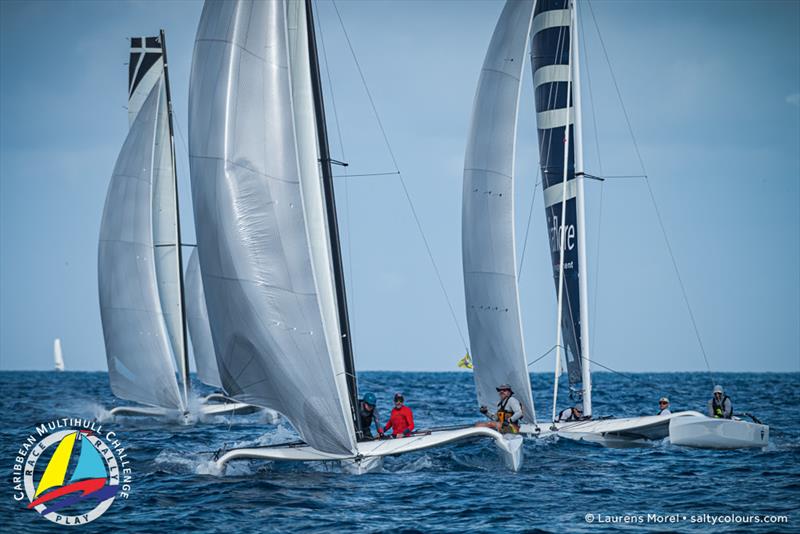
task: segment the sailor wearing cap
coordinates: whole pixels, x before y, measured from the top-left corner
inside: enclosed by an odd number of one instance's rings
[[[669,399],[666,397],[661,397],[659,400],[659,411],[657,415],[664,415],[662,416],[672,415],[669,407],[670,405]]]
[[[509,384],[500,384],[496,389],[500,397],[495,414],[490,414],[487,406],[481,406],[480,411],[492,421],[477,423],[476,426],[492,428],[503,433],[507,432],[514,433],[519,433],[519,426],[524,415],[523,409],[521,404],[517,398],[513,396],[513,390]]]
[[[564,422],[579,421],[583,419],[583,405],[579,402],[573,406],[565,409],[560,412],[557,419],[558,422]]]

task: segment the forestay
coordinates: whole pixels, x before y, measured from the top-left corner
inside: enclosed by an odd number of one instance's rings
[[[186,272],[185,283],[185,293],[187,321],[197,370],[197,376],[203,383],[218,388],[222,387],[217,365],[204,294],[197,250],[195,249],[190,256]]]
[[[179,391],[170,345],[170,340],[157,284],[153,194],[156,188],[165,144],[169,144],[165,88],[163,78],[159,78],[153,86],[134,120],[121,150],[111,179],[101,224],[98,257],[98,274],[100,306],[111,387],[117,397],[159,407],[184,410],[184,403]]]
[[[496,27],[483,64],[474,103],[464,171],[462,226],[462,248],[467,316],[475,379],[479,403],[491,407],[497,403],[496,385],[509,382],[524,407],[528,420],[532,420],[533,402],[520,321],[514,230],[514,164],[518,105],[521,79],[534,2],[527,0],[518,2],[507,2]]]
[[[572,97],[568,98],[570,82],[570,49],[571,41],[569,0],[539,0],[536,4],[532,30],[531,56],[539,141],[539,152],[548,235],[556,293],[558,292],[561,232],[564,231],[563,304],[561,327],[565,344],[569,384],[579,391],[583,380],[580,282],[580,249],[583,230],[578,221],[579,183],[575,178],[575,148],[574,129],[575,115]],[[565,144],[568,148],[565,209],[562,215],[564,179]],[[568,125],[569,141],[564,143]]]
[[[325,260],[327,241],[324,225],[314,219],[324,208],[312,192],[320,187],[318,172],[306,172],[311,155],[302,92],[310,89],[299,87],[309,61],[291,61],[286,1],[256,2],[206,2],[199,25],[192,66],[189,125],[191,174],[198,248],[209,317],[223,388],[243,402],[275,409],[287,417],[308,444],[321,451],[334,454],[356,454],[355,435],[344,383],[338,327],[332,326],[330,306],[336,302],[326,278],[330,276],[330,262]]]

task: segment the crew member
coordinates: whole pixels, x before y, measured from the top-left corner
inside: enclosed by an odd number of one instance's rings
[[[392,438],[400,438],[410,436],[414,431],[414,427],[413,414],[411,409],[404,405],[404,397],[402,393],[396,393],[394,397],[394,407],[391,412],[389,420],[383,428],[378,430],[381,437],[390,427],[392,430]]]
[[[666,397],[661,397],[659,400],[659,411],[657,415],[671,415],[671,411],[669,407],[670,405],[669,399]]]
[[[562,410],[557,418],[557,422],[568,422],[579,421],[583,419],[582,404],[578,403],[572,407]]]
[[[721,385],[716,385],[713,390],[713,397],[708,403],[708,413],[709,417],[731,419],[733,414],[732,403],[729,397],[725,394]]]
[[[376,429],[379,433],[382,431],[379,421],[378,412],[376,408],[376,398],[374,394],[368,391],[359,402],[359,414],[361,430],[362,430],[364,438],[372,438],[371,427],[374,421]]]
[[[500,398],[495,414],[490,414],[487,406],[481,406],[480,411],[492,421],[476,423],[476,426],[492,428],[502,433],[515,433],[519,432],[521,420],[524,416],[522,405],[517,398],[513,396],[513,392],[509,384],[502,384],[496,388]]]

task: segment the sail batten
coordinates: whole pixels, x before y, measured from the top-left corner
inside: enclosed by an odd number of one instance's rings
[[[510,384],[522,404],[528,421],[533,421],[533,402],[522,333],[517,279],[514,228],[514,164],[518,107],[523,65],[533,12],[533,0],[506,3],[496,27],[483,64],[474,103],[464,168],[462,220],[462,249],[466,307],[474,375],[479,404],[492,407],[497,403],[496,387],[504,382]]]
[[[342,360],[330,338],[338,333],[338,326],[331,320],[330,308],[337,301],[325,279],[331,264],[324,259],[327,236],[321,235],[325,228],[315,220],[319,175],[308,170],[316,146],[307,142],[313,131],[308,128],[300,71],[309,67],[294,55],[300,51],[290,44],[289,11],[297,4],[284,1],[256,2],[239,0],[230,2],[205,2],[194,50],[190,88],[189,149],[198,251],[209,319],[222,384],[226,392],[244,402],[273,409],[285,415],[309,445],[326,453],[355,455],[355,433],[341,389],[338,367]]]

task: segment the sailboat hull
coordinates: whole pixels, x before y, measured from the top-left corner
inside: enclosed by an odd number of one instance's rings
[[[529,437],[542,437],[557,436],[577,441],[592,443],[611,448],[623,448],[652,446],[654,442],[661,440],[670,436],[670,424],[673,420],[686,418],[703,417],[700,413],[692,411],[679,412],[666,416],[646,416],[616,419],[608,419],[553,423],[539,425],[538,430],[534,425],[524,424],[521,428],[521,433]]]
[[[669,430],[671,444],[696,448],[717,449],[759,448],[768,446],[769,438],[769,426],[735,419],[719,419],[697,414],[696,416],[677,419],[670,421]]]
[[[491,429],[478,427],[468,427],[454,430],[433,430],[400,439],[389,439],[361,442],[357,444],[358,455],[354,456],[331,454],[320,451],[304,443],[289,444],[280,446],[232,449],[222,454],[216,462],[217,468],[221,470],[228,462],[239,459],[257,459],[275,461],[342,461],[347,469],[354,473],[367,472],[370,467],[374,468],[376,464],[370,461],[380,458],[419,451],[445,445],[454,442],[478,438],[492,438],[501,452],[505,465],[514,472],[521,468],[523,459],[522,450],[522,439],[518,436],[505,436]]]

